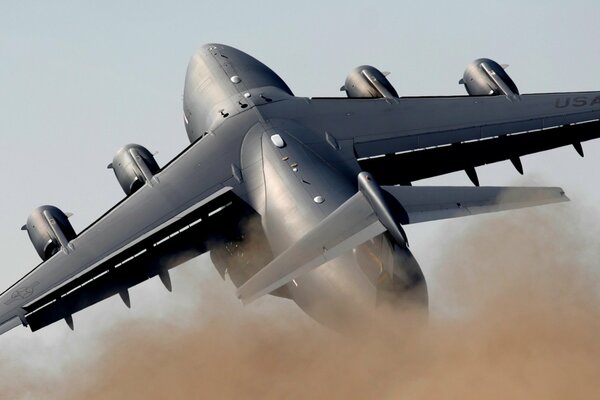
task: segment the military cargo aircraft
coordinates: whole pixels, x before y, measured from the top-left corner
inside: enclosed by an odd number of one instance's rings
[[[170,269],[208,251],[221,277],[230,279],[237,288],[237,296],[246,303],[267,294],[289,298],[310,316],[324,324],[370,311],[379,304],[412,302],[427,305],[427,292],[423,274],[410,249],[403,225],[498,211],[569,200],[561,189],[549,187],[480,187],[475,167],[508,159],[523,174],[520,156],[568,145],[583,156],[582,142],[600,137],[600,92],[521,94],[502,66],[489,59],[478,59],[469,65],[459,83],[464,85],[469,95],[442,97],[400,97],[383,72],[365,64],[351,71],[341,89],[347,97],[331,98],[296,97],[280,76],[254,58],[227,45],[209,44],[202,47],[190,60],[185,80],[182,117],[191,144],[162,168],[147,149],[134,143],[121,147],[110,164],[126,197],[78,234],[70,224],[68,214],[53,206],[42,206],[33,211],[24,227],[43,262],[0,295],[0,334],[22,324],[34,331],[63,319],[73,329],[73,314],[117,293],[129,308],[129,288],[155,276],[171,291]],[[464,187],[412,186],[415,181],[464,169],[475,186]]]

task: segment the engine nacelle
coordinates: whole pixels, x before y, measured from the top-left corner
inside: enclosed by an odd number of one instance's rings
[[[483,58],[474,61],[468,65],[462,79],[458,83],[464,85],[469,95],[479,96],[490,95],[505,95],[511,97],[515,97],[519,95],[518,89],[513,81],[506,72],[504,67],[492,60]]]
[[[118,181],[126,195],[130,195],[147,183],[151,184],[157,180],[154,176],[160,169],[152,154],[145,147],[135,144],[129,144],[119,149],[114,157],[112,163],[108,165],[109,169],[113,169]]]
[[[386,75],[374,67],[367,65],[363,65],[353,69],[347,77],[344,86],[339,90],[346,91],[349,98],[391,98],[398,97],[398,94],[386,77]]]
[[[27,219],[27,223],[21,229],[26,230],[35,249],[44,262],[53,256],[53,255],[62,250],[67,253],[74,248],[70,243],[76,236],[76,234],[68,219],[68,216],[56,207],[47,205],[36,208]]]

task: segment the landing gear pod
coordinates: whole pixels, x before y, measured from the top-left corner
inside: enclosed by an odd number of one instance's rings
[[[462,79],[458,83],[464,85],[469,95],[477,96],[492,95],[505,95],[512,98],[518,97],[519,93],[518,89],[513,81],[505,71],[506,66],[502,66],[490,59],[482,58],[474,61],[468,65]]]
[[[61,250],[68,254],[74,248],[70,242],[77,236],[68,219],[68,216],[56,207],[47,205],[36,208],[28,218],[27,223],[21,229],[26,230],[34,247],[41,258],[45,261]]]
[[[349,98],[391,98],[398,97],[398,94],[386,77],[387,73],[383,73],[376,68],[368,65],[363,65],[353,69],[347,77],[345,81],[345,85],[340,88],[341,91],[346,91]]]
[[[108,165],[108,169],[113,169],[118,181],[126,195],[130,195],[147,183],[150,185],[158,181],[154,176],[160,169],[153,156],[147,149],[142,146],[135,144],[129,144],[119,149],[114,157],[112,163]]]

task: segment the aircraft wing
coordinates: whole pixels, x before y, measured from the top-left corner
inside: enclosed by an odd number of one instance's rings
[[[571,144],[582,154],[581,142],[600,137],[600,92],[573,92],[567,93],[522,95],[513,100],[503,96],[471,96],[376,99],[320,98],[307,99],[300,105],[283,110],[276,110],[286,104],[272,104],[276,113],[284,113],[318,133],[312,143],[314,148],[333,143],[342,150],[351,149],[360,162],[362,169],[368,171],[383,185],[408,184],[413,181],[504,160],[512,160],[518,170],[522,170],[520,156]]]
[[[220,160],[227,159],[227,154],[214,152],[209,146],[192,146],[158,174],[153,185],[147,184],[118,204],[68,243],[70,251],[60,251],[37,267],[0,295],[0,334],[21,324],[28,326],[34,331],[64,318],[72,329],[74,313],[118,293],[128,307],[130,303],[128,288],[157,275],[170,291],[171,286],[168,270],[207,251],[211,242],[234,234],[241,218],[249,210],[233,191],[238,182],[232,176],[231,169],[221,167]],[[200,175],[199,170],[211,172]],[[232,153],[237,149],[232,145]]]

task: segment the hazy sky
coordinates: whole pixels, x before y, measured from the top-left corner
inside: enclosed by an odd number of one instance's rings
[[[457,84],[468,61],[485,56],[510,65],[509,71],[522,93],[559,91],[600,90],[600,54],[597,43],[600,36],[600,3],[596,0],[477,1],[349,1],[291,2],[275,1],[213,2],[103,1],[89,6],[80,1],[4,1],[0,8],[0,133],[1,141],[0,178],[2,182],[0,239],[2,254],[0,285],[3,290],[40,262],[25,233],[19,230],[34,207],[50,203],[75,214],[71,221],[78,232],[124,196],[111,170],[105,169],[118,147],[134,141],[158,152],[157,160],[162,166],[188,144],[182,121],[182,85],[188,60],[201,44],[220,41],[252,54],[278,72],[296,94],[304,96],[335,96],[352,67],[367,63],[392,72],[390,79],[401,95],[439,95],[462,94],[465,89]],[[572,147],[522,159],[527,175],[520,177],[508,162],[478,169],[482,185],[524,184],[562,186],[573,201],[565,206],[556,206],[556,213],[567,207],[584,210],[588,219],[600,221],[600,192],[597,172],[600,168],[600,141],[585,145],[586,158],[580,159]],[[448,232],[464,229],[465,219],[407,228],[412,247],[425,272],[435,259],[436,240]],[[35,336],[58,346],[68,333],[63,323]],[[470,184],[464,173],[432,179],[431,184]],[[17,329],[10,333],[13,343],[31,342],[29,330]],[[116,302],[83,312],[93,316],[109,315]],[[159,284],[146,283],[146,294],[156,292],[159,299],[167,298]],[[443,282],[429,282],[434,292]]]

